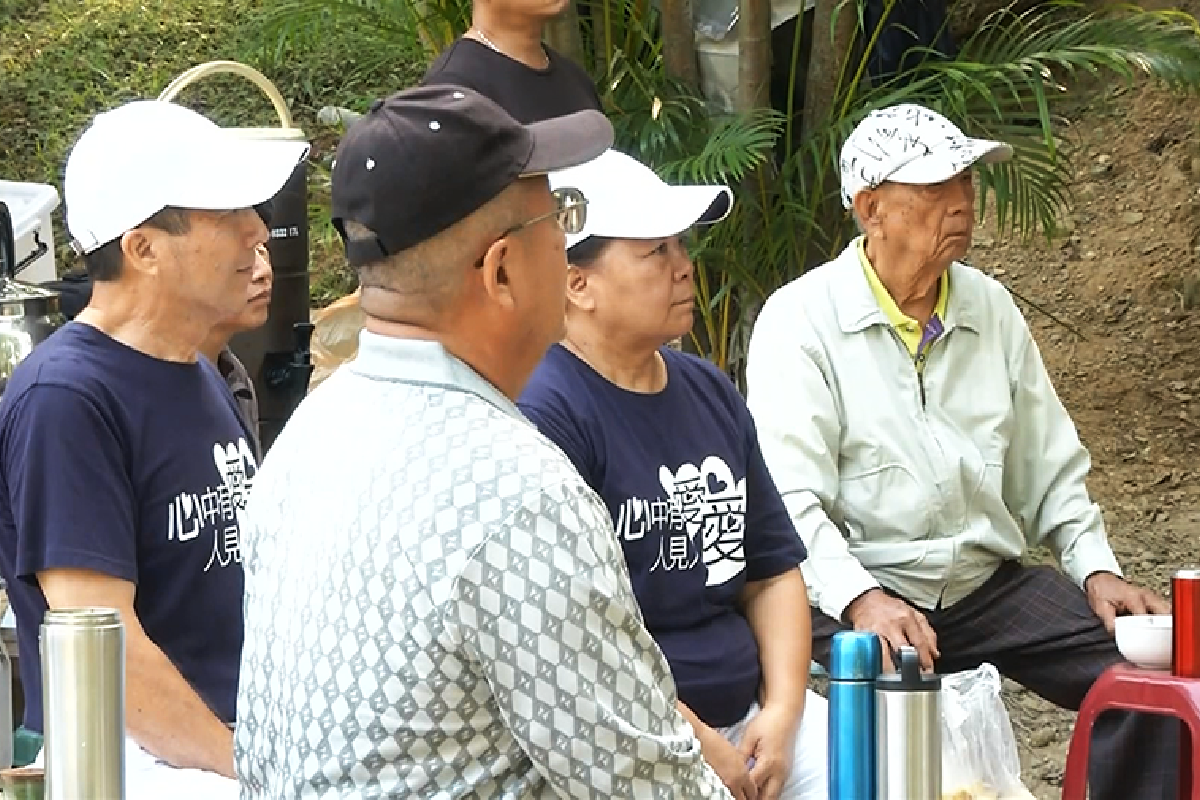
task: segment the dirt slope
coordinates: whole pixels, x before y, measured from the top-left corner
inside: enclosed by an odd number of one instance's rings
[[[990,225],[981,225],[969,261],[1007,283],[1015,292],[1076,329],[1085,339],[1018,299],[1031,324],[1057,388],[1093,457],[1092,496],[1103,506],[1112,544],[1128,576],[1167,595],[1170,575],[1178,566],[1200,563],[1200,465],[1195,461],[1200,440],[1200,100],[1149,87],[1111,92],[1080,111],[1068,134],[1078,146],[1075,207],[1067,222],[1068,234],[1050,243],[998,243]],[[1006,696],[1021,746],[1026,779],[1039,800],[1057,798],[1073,718],[1015,686]]]

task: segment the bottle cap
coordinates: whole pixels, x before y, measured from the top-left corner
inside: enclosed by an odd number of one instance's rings
[[[939,691],[941,686],[941,677],[935,674],[926,674],[921,672],[919,656],[915,647],[907,646],[899,648],[899,652],[893,651],[893,662],[897,667],[897,672],[880,675],[876,680],[876,689],[884,691],[926,692]]]
[[[835,634],[831,644],[830,667],[829,674],[831,680],[875,680],[881,670],[881,647],[879,637],[873,633],[853,631],[842,631]]]

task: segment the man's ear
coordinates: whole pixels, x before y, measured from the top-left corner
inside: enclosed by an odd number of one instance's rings
[[[880,198],[879,189],[863,189],[856,194],[853,201],[853,209],[864,231],[867,232],[879,227],[880,222],[879,211]]]
[[[512,248],[507,237],[502,237],[489,246],[482,259],[480,267],[483,287],[485,292],[491,300],[507,310],[514,308],[515,304],[512,288],[511,262]]]
[[[157,275],[167,254],[168,245],[166,241],[167,232],[148,228],[136,228],[123,234],[120,241],[124,260],[124,267],[149,275]]]
[[[583,311],[593,311],[596,304],[590,290],[589,278],[594,277],[591,270],[581,268],[568,263],[567,281],[566,285],[567,297],[569,304]]]

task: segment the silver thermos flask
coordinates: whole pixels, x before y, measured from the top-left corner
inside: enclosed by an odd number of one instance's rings
[[[941,770],[940,677],[921,673],[917,649],[903,646],[892,658],[897,671],[881,675],[876,679],[877,749],[877,782],[878,800],[941,800]]]
[[[105,608],[55,609],[47,612],[40,630],[40,651],[43,681],[45,796],[48,800],[124,800],[124,772],[125,634],[118,611]]]

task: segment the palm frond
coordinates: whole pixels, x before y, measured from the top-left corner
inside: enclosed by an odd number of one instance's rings
[[[712,183],[735,184],[742,182],[750,172],[768,161],[783,129],[784,117],[777,112],[765,108],[743,115],[734,115],[718,118],[708,134],[700,152],[662,165],[658,170],[665,180],[692,183]]]

